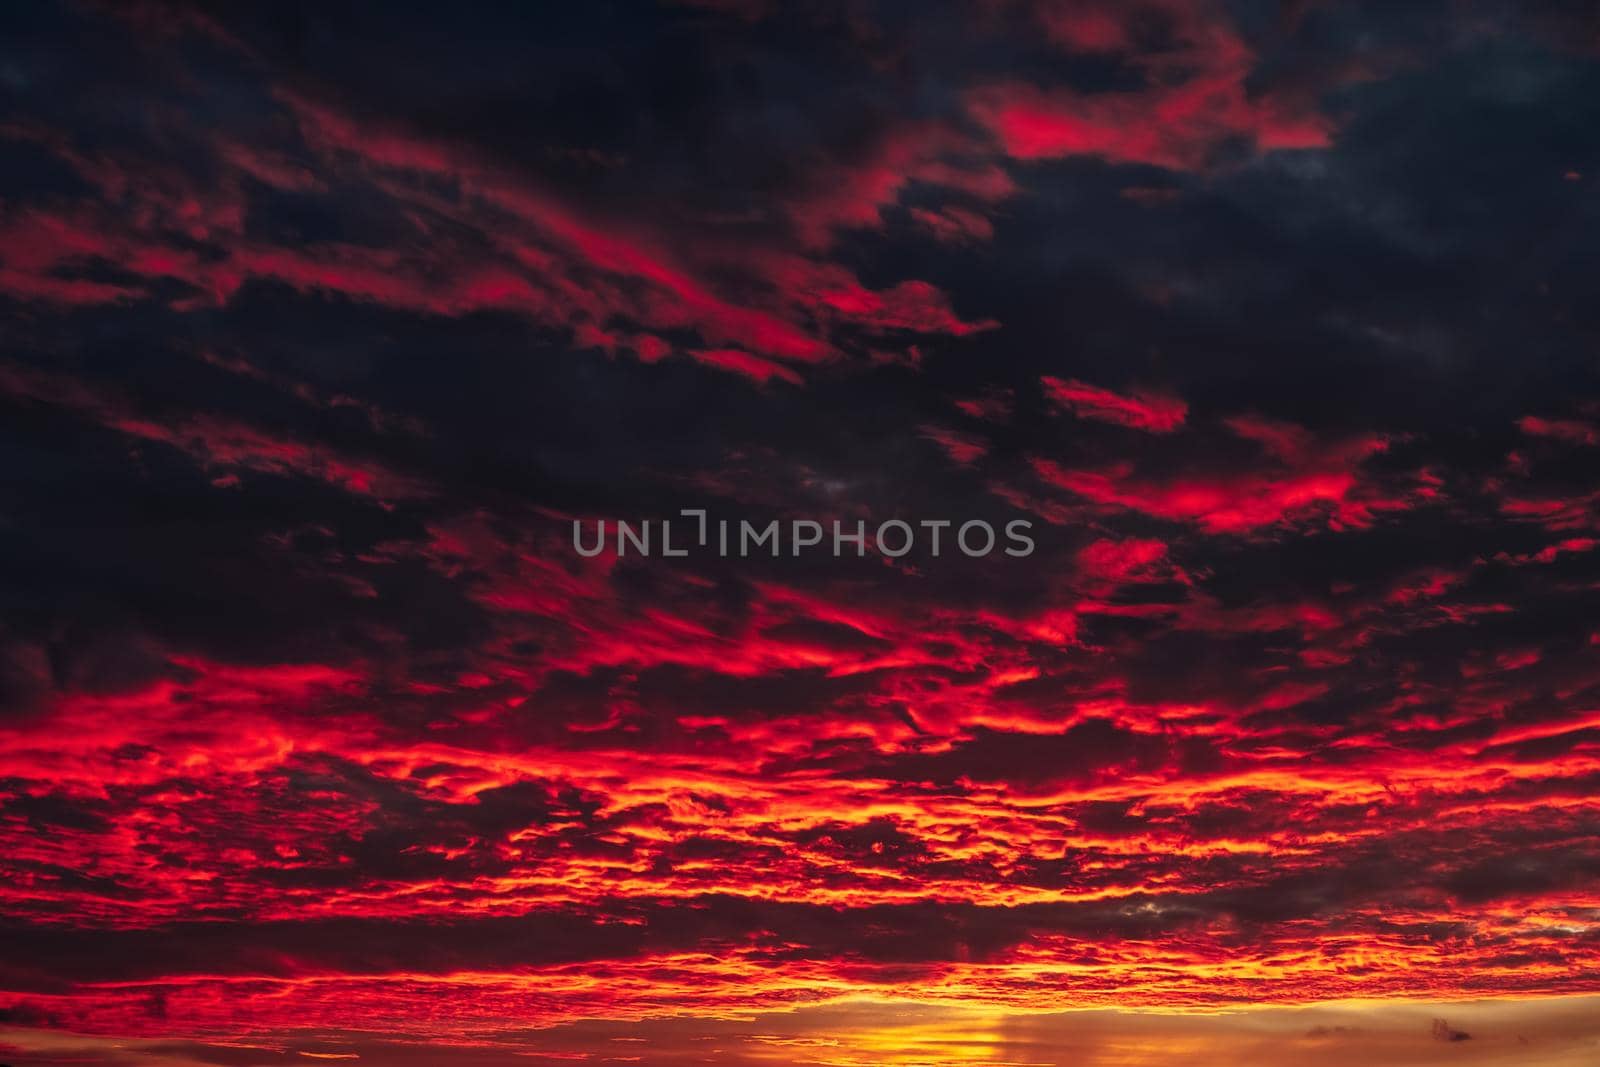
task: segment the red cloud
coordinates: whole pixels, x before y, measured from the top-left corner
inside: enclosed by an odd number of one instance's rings
[[[1245,138],[1259,150],[1327,147],[1330,142],[1330,125],[1319,117],[1285,113],[1279,106],[1251,101],[1242,89],[1242,73],[1173,90],[1153,91],[1150,95],[1118,94],[1107,98],[1083,95],[1069,90],[1045,90],[1017,83],[994,85],[973,92],[967,99],[976,118],[994,131],[1008,154],[1023,161],[1079,155],[1096,155],[1112,162],[1153,164],[1171,169],[1190,170],[1201,168],[1213,150],[1230,138]]]
[[[1168,545],[1160,540],[1148,539],[1131,539],[1119,541],[1101,538],[1081,550],[1077,558],[1085,578],[1097,582],[1115,585],[1139,579],[1150,574],[1167,559]]]
[[[5,218],[0,251],[0,287],[16,296],[78,305],[150,299],[161,282],[184,282],[197,293],[176,298],[179,309],[229,301],[249,281],[261,279],[413,312],[452,316],[492,310],[520,315],[545,326],[568,330],[578,343],[655,360],[670,346],[684,353],[740,351],[773,367],[831,361],[870,335],[905,333],[964,335],[994,325],[957,318],[940,289],[914,278],[871,290],[843,266],[810,258],[775,238],[760,246],[664,231],[656,219],[611,219],[576,210],[524,175],[478,158],[466,150],[377,121],[363,121],[297,93],[276,94],[309,149],[309,162],[290,162],[281,152],[231,139],[215,143],[216,181],[203,189],[189,175],[142,163],[89,159],[59,140],[48,146],[106,194],[104,206],[86,205],[70,213],[21,213]],[[253,182],[305,194],[339,183],[364,185],[393,205],[418,236],[383,248],[330,241],[291,246],[254,239],[243,231],[246,191]],[[852,192],[822,183],[834,201],[794,207],[807,233],[865,221],[900,185],[899,166],[916,159],[912,177],[979,199],[1008,195],[1010,181],[991,165],[959,160],[961,144],[940,133],[891,138],[885,161],[868,167]],[[108,262],[130,278],[126,281],[83,280],[70,272]],[[979,229],[983,220],[952,205],[949,217]],[[797,379],[797,371],[787,368],[755,375]],[[719,356],[709,365],[758,364]],[[440,180],[451,183],[453,195],[439,195]]]
[[[798,374],[786,367],[736,349],[720,349],[710,350],[700,349],[689,352],[695,359],[704,364],[733,372],[763,383],[775,377],[792,384],[800,384],[801,380]]]
[[[929,229],[942,241],[957,242],[972,240],[987,240],[993,237],[993,227],[987,218],[975,212],[952,206],[937,211],[915,208],[910,211],[913,219]]]
[[[305,477],[321,481],[353,493],[387,499],[427,496],[431,490],[424,482],[374,461],[349,456],[320,443],[310,443],[232,420],[203,413],[156,417],[139,412],[120,400],[73,381],[18,367],[0,364],[0,392],[65,408],[123,434],[168,445],[183,452],[208,469],[238,468],[276,475]],[[224,479],[220,485],[236,484]]]
[[[1126,395],[1120,394],[1075,380],[1066,380],[1045,376],[1040,379],[1048,398],[1061,407],[1081,417],[1107,422],[1160,434],[1170,433],[1183,426],[1187,416],[1187,406],[1181,399],[1161,394],[1139,391]]]
[[[1600,445],[1600,427],[1587,421],[1572,419],[1550,419],[1534,416],[1527,416],[1518,421],[1519,428],[1530,436],[1548,438],[1580,445]]]
[[[980,438],[945,427],[934,425],[924,425],[919,429],[922,436],[939,444],[954,463],[961,466],[969,466],[988,452],[988,444]]]
[[[1248,87],[1256,58],[1240,36],[1205,5],[1167,1],[1142,4],[1039,5],[1036,11],[1054,40],[1070,51],[1123,54],[1132,66],[1143,71],[1147,85],[1138,89],[1088,93],[1064,88],[1045,88],[1013,81],[978,87],[966,97],[971,112],[992,131],[1010,157],[1026,160],[1091,154],[1113,162],[1150,164],[1187,171],[1203,167],[1216,148],[1231,140],[1242,140],[1258,150],[1326,147],[1332,124],[1308,104]],[[1152,48],[1141,30],[1153,21],[1166,23],[1168,40]]]
[[[1374,511],[1408,507],[1408,502],[1384,494],[1363,478],[1362,463],[1387,448],[1385,437],[1365,436],[1311,448],[1312,437],[1300,427],[1256,419],[1231,420],[1230,429],[1263,445],[1273,462],[1240,470],[1188,475],[1141,476],[1126,462],[1099,469],[1070,469],[1050,459],[1035,457],[1033,469],[1047,483],[1101,505],[1141,512],[1158,518],[1190,523],[1212,533],[1241,533],[1318,516],[1337,527],[1369,525]]]
[[[836,230],[882,227],[881,209],[897,201],[901,192],[913,183],[944,189],[980,203],[991,203],[1012,195],[1016,188],[1010,177],[991,159],[985,147],[976,139],[939,124],[921,123],[893,129],[881,136],[863,160],[822,166],[805,178],[806,190],[785,205],[804,247],[822,249],[832,242]],[[968,236],[989,236],[989,222],[976,212],[953,205],[940,214],[921,212],[919,216],[933,216],[949,230],[960,229]]]
[[[1014,392],[1008,388],[991,388],[979,396],[955,400],[955,406],[962,412],[972,418],[995,422],[1004,422],[1011,417],[1014,401]]]

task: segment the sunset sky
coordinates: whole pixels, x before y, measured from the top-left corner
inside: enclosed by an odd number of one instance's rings
[[[0,14],[0,1063],[108,1067],[721,1065],[725,1067],[1364,1067],[1600,1064],[1600,13],[1578,1],[1084,0],[178,4],[19,1]],[[686,509],[737,522],[1031,522],[1031,556],[911,553],[578,554],[572,524],[660,522]]]

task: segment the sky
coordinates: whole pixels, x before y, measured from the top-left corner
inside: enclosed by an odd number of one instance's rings
[[[201,4],[20,1],[0,10],[0,1062],[27,1066],[720,1064],[724,1067],[1593,1064],[1600,1048],[1600,17],[1587,2],[1080,0]],[[720,553],[684,512],[782,533],[778,552]],[[962,551],[958,528],[1026,529],[1027,553]],[[657,538],[585,553],[573,537],[624,522]],[[794,549],[795,524],[816,522],[821,545]]]

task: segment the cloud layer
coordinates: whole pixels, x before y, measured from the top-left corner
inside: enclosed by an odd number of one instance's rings
[[[452,16],[280,6],[85,5],[11,10],[0,48],[7,169],[0,179],[0,444],[9,474],[0,501],[0,1047],[21,1062],[263,1063],[356,1055],[397,1064],[447,1046],[462,1062],[685,1061],[890,1062],[1149,1062],[1184,1041],[1242,1061],[1281,1044],[1296,1062],[1510,1060],[1530,1041],[1564,1064],[1596,1039],[1570,1015],[1600,990],[1600,497],[1594,263],[1600,86],[1593,31],[1563,5],[1069,4],[1017,0],[904,12],[869,3],[604,5]],[[672,518],[684,507],[731,519],[1032,521],[1033,556],[578,557],[572,520]],[[1180,1014],[1356,999],[1475,1003],[1399,1014],[1281,1014],[1255,1028]]]

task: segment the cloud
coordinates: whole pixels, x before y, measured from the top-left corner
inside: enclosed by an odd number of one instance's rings
[[[1548,39],[1549,15],[1480,6],[1298,5],[1283,10],[1162,2],[647,10],[296,12],[51,5],[7,12],[0,271],[8,330],[0,366],[0,938],[1,1059],[82,1062],[634,1062],[803,1062],[1162,1063],[1180,1049],[1214,1062],[1583,1062],[1592,1055],[1598,634],[1590,212],[1593,57]],[[685,506],[731,521],[1036,520],[1027,559],[935,555],[577,556],[572,523],[679,520]],[[1435,1017],[1471,1042],[1433,1041]]]
[[[1180,399],[1155,393],[1139,392],[1123,395],[1079,381],[1046,376],[1040,379],[1047,398],[1056,405],[1078,416],[1155,433],[1170,433],[1182,427],[1187,419],[1187,405]]]
[[[1203,169],[1228,142],[1242,142],[1253,151],[1323,148],[1331,144],[1332,123],[1309,102],[1249,86],[1257,59],[1249,45],[1206,4],[1180,1],[1126,5],[1093,4],[1083,5],[1037,4],[1036,13],[1052,40],[1066,52],[1120,56],[1145,79],[1140,87],[1089,92],[1064,87],[1044,87],[1013,80],[976,87],[968,96],[969,109],[993,134],[1010,157],[1026,161],[1086,155],[1117,163],[1145,164],[1180,170]]]

